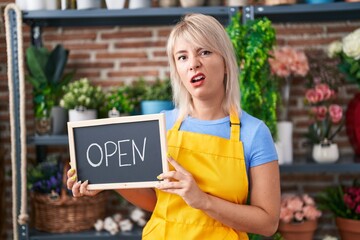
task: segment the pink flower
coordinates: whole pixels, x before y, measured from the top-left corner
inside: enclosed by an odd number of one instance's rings
[[[320,106],[316,108],[316,119],[319,121],[321,121],[325,119],[327,111],[327,108],[324,106]]]
[[[313,198],[311,198],[308,194],[304,194],[302,198],[305,204],[308,205],[315,205],[315,200],[314,202]]]
[[[280,210],[280,218],[283,222],[288,223],[292,220],[293,216],[293,212],[290,209],[283,207]]]
[[[340,122],[343,116],[343,112],[342,108],[338,105],[337,104],[333,104],[329,106],[329,112],[331,119],[334,124],[336,124]]]
[[[315,86],[315,90],[321,92],[322,96],[322,100],[327,100],[331,98],[333,94],[333,91],[331,90],[327,84],[318,84]]]
[[[321,91],[317,91],[314,89],[310,89],[308,90],[307,90],[305,95],[306,99],[309,103],[313,103],[313,104],[317,103],[322,100],[323,96]]]

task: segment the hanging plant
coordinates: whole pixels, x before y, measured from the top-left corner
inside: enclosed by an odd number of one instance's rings
[[[277,140],[277,122],[276,109],[279,97],[277,82],[271,74],[268,59],[275,43],[275,31],[270,22],[267,18],[256,19],[248,21],[244,24],[240,24],[240,12],[232,18],[227,30],[236,52],[237,60],[240,67],[239,81],[241,92],[241,105],[243,110],[256,117],[264,121],[269,128],[274,139]]]

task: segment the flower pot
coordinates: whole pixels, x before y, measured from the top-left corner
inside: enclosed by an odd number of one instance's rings
[[[306,3],[311,4],[316,4],[329,3],[334,2],[334,0],[306,0]]]
[[[339,152],[338,145],[335,143],[327,144],[315,144],[313,147],[312,156],[315,161],[319,163],[332,163],[337,161],[339,157]]]
[[[313,236],[315,231],[317,228],[317,223],[316,219],[311,221],[307,221],[300,223],[288,223],[280,222],[279,225],[278,230],[281,234],[284,239],[289,240],[313,240]]]
[[[359,122],[360,116],[360,93],[357,93],[351,101],[349,102],[348,107],[346,113],[346,132],[348,136],[350,142],[354,150],[355,154],[360,156],[360,120]]]
[[[77,5],[77,9],[81,10],[82,9],[96,9],[101,8],[101,0],[78,0],[76,1]]]
[[[341,235],[341,240],[356,240],[360,239],[360,220],[355,220],[342,218],[340,217],[336,217],[336,224],[339,231],[340,237]]]
[[[52,128],[52,134],[56,135],[60,135],[65,133],[66,132],[66,128],[67,120],[68,118],[66,109],[63,108],[59,106],[54,106],[51,110]]]
[[[178,0],[159,0],[159,6],[162,7],[174,7],[178,6]]]
[[[142,114],[154,114],[159,113],[164,110],[170,110],[174,108],[172,101],[165,101],[151,100],[141,101],[141,108]]]
[[[227,0],[227,5],[230,6],[244,6],[248,5],[248,0]]]
[[[107,9],[123,9],[125,5],[125,0],[106,0],[106,3]]]
[[[47,135],[51,133],[51,129],[52,123],[50,122],[52,122],[50,117],[40,117],[35,119],[35,128],[36,134],[41,135]]]
[[[70,109],[69,112],[69,120],[70,122],[75,121],[79,121],[95,119],[97,118],[97,112],[95,109],[91,109],[81,110]]]
[[[289,121],[279,121],[277,124],[278,134],[279,150],[278,154],[281,150],[281,154],[279,154],[282,158],[283,159],[279,159],[279,163],[290,164],[293,162],[293,146],[292,142],[293,134],[293,123]]]
[[[44,0],[34,0],[30,1],[27,1],[26,6],[26,7],[28,11],[37,10],[42,10],[46,9],[46,1]]]
[[[130,0],[129,3],[129,9],[144,8],[150,8],[152,3],[151,4],[151,0]]]

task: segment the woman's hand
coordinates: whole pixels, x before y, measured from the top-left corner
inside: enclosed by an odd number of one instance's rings
[[[76,181],[76,173],[75,169],[70,168],[72,169],[68,170],[67,175],[68,179],[67,180],[67,188],[72,191],[74,197],[89,196],[94,196],[100,192],[102,191],[100,190],[88,190],[87,188],[88,184],[88,180],[84,181],[86,182],[81,183],[81,181]]]
[[[163,180],[157,187],[158,189],[169,193],[176,194],[183,198],[186,203],[190,206],[194,208],[199,209],[203,208],[207,198],[209,196],[201,190],[198,186],[192,175],[173,159],[171,157],[167,157],[169,162],[175,169],[175,171],[171,171],[160,174],[158,178]]]

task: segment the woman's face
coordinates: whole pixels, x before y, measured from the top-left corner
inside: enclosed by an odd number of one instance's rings
[[[222,56],[216,53],[212,52],[208,49],[195,47],[187,41],[181,38],[180,38],[175,41],[173,56],[175,60],[176,69],[183,84],[191,95],[194,101],[206,101],[210,100],[213,101],[217,100],[222,101],[224,94],[224,84],[223,84],[225,73],[225,65]]]

